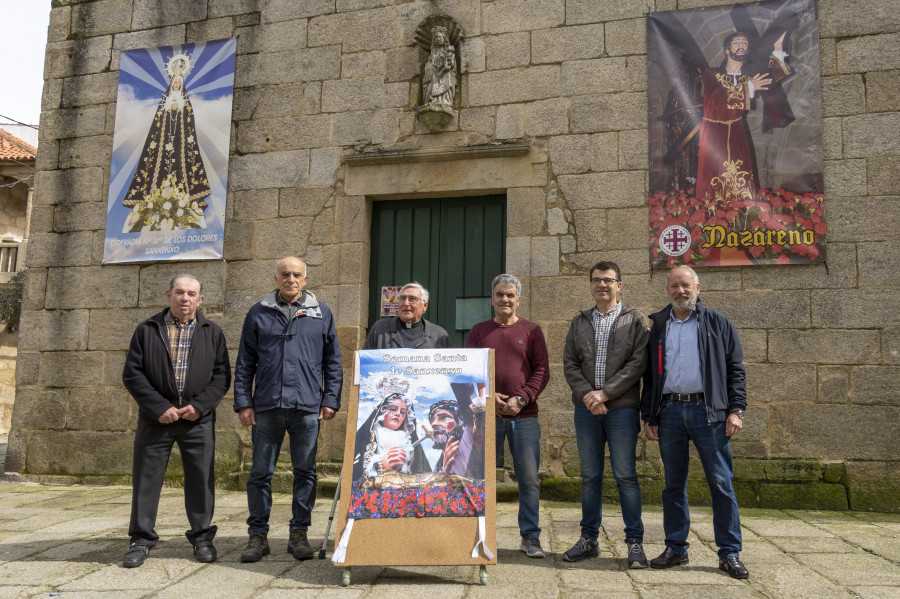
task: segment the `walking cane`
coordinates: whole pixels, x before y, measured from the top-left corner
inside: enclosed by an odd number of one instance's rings
[[[324,559],[326,554],[326,548],[336,508],[338,504],[340,493],[343,469],[343,465],[335,491],[334,497],[329,517],[324,536],[323,543],[318,555],[318,559]]]

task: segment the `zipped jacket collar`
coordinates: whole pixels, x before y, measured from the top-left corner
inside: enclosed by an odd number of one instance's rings
[[[322,318],[322,311],[316,296],[311,292],[307,290],[303,290],[301,297],[301,303],[298,314],[314,318]],[[278,295],[279,291],[276,289],[267,294],[261,302],[262,306],[276,310],[283,313],[278,303]]]

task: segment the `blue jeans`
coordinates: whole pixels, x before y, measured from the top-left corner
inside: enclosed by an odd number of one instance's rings
[[[503,464],[503,446],[504,438],[508,439],[513,462],[514,473],[518,482],[519,496],[518,522],[521,536],[525,539],[539,538],[541,531],[539,524],[539,494],[540,484],[538,476],[540,461],[540,427],[536,416],[517,419],[496,417],[496,446],[498,466]]]
[[[255,413],[256,423],[252,430],[253,444],[253,459],[247,486],[249,512],[247,532],[267,534],[269,527],[268,522],[272,505],[271,481],[286,431],[290,437],[290,450],[293,472],[292,518],[289,526],[290,530],[307,530],[311,522],[311,514],[316,498],[316,455],[319,426],[317,413],[300,411],[293,409],[277,408]]]
[[[714,536],[720,559],[739,554],[742,544],[738,506],[732,483],[733,471],[730,437],[725,436],[725,422],[708,423],[707,412],[703,399],[689,402],[665,401],[660,409],[659,422],[660,452],[664,467],[666,487],[663,493],[663,508],[665,544],[679,554],[686,553],[689,545],[686,541],[690,525],[688,506],[687,485],[689,457],[689,441],[692,440],[700,458],[711,494],[713,513]]]
[[[581,471],[582,484],[581,488],[582,512],[581,529],[582,535],[594,540],[598,538],[602,516],[604,459],[605,447],[608,443],[613,476],[616,480],[625,528],[624,532],[627,539],[643,540],[642,507],[641,492],[637,476],[635,454],[638,434],[640,430],[639,408],[624,408],[610,410],[606,415],[595,416],[582,404],[576,404],[574,414],[574,421]]]

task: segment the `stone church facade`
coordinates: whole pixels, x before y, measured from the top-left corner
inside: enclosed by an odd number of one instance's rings
[[[192,272],[204,282],[206,315],[222,324],[234,359],[245,312],[271,288],[275,260],[291,253],[307,260],[311,289],[335,311],[347,378],[368,326],[373,207],[377,202],[505,195],[505,269],[524,280],[521,314],[543,326],[551,353],[551,383],[541,398],[543,496],[550,498],[578,498],[578,464],[570,396],[562,371],[562,343],[575,310],[591,306],[587,268],[605,258],[623,267],[624,300],[649,314],[665,305],[664,273],[648,269],[646,12],[719,5],[701,0],[198,0],[54,0],[49,31],[39,147],[16,378],[17,389],[6,466],[9,476],[107,483],[129,476],[136,407],[120,382],[125,355],[134,326],[164,305],[163,291],[174,273]],[[900,225],[900,15],[889,0],[819,0],[824,165],[829,265],[712,268],[700,270],[704,304],[725,313],[739,328],[747,366],[749,403],[744,430],[733,444],[740,505],[897,511],[900,482],[900,314],[898,229]],[[101,265],[120,53],[124,50],[232,37],[238,37],[224,261]],[[448,24],[459,76],[445,117],[420,119],[427,46],[416,40],[435,23]],[[221,485],[237,488],[247,479],[250,439],[230,408],[230,393],[218,409],[217,474]],[[645,501],[658,502],[663,480],[657,446],[641,438],[638,451]],[[346,420],[344,411],[322,428],[319,461],[340,466]],[[692,465],[691,495],[701,503],[707,493],[698,462]]]

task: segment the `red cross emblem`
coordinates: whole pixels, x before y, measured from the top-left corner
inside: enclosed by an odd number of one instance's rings
[[[691,238],[690,233],[685,227],[678,225],[674,225],[666,228],[659,237],[659,246],[662,251],[668,255],[673,256],[679,256],[686,252],[691,244]]]

